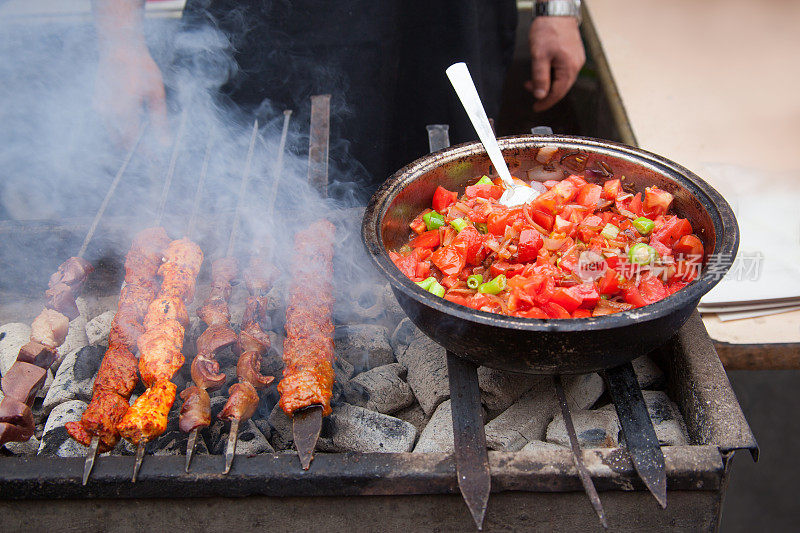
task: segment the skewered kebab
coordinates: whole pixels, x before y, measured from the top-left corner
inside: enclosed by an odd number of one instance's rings
[[[143,230],[135,238],[125,260],[125,284],[122,288],[117,312],[113,320],[109,338],[109,345],[103,359],[93,387],[93,398],[79,421],[67,423],[65,427],[74,440],[89,447],[84,473],[83,484],[87,481],[97,453],[111,450],[119,440],[117,425],[129,407],[128,401],[138,382],[137,361],[133,353],[137,348],[137,342],[144,329],[142,322],[153,302],[158,288],[156,277],[163,252],[170,241],[164,229],[158,227]]]
[[[253,256],[247,269],[244,274],[245,283],[249,293],[236,347],[236,351],[240,354],[237,364],[237,376],[239,381],[230,387],[228,400],[218,416],[221,420],[230,420],[231,426],[226,451],[226,461],[224,473],[229,473],[234,458],[240,422],[248,420],[255,412],[259,401],[258,391],[268,386],[275,378],[261,374],[263,355],[267,353],[271,345],[270,338],[260,325],[266,317],[266,296],[274,281],[275,273],[263,254],[259,256]]]
[[[1,379],[0,386],[5,396],[0,404],[0,445],[12,441],[25,442],[32,436],[34,431],[34,421],[30,407],[44,382],[49,368],[56,359],[58,347],[62,345],[66,338],[70,321],[78,317],[79,313],[75,300],[88,276],[93,270],[91,264],[79,257],[71,257],[59,266],[57,271],[51,276],[46,293],[47,301],[45,308],[32,322],[30,341],[21,348],[14,363]]]
[[[212,287],[209,295],[196,314],[209,326],[197,340],[197,354],[191,365],[191,373],[194,385],[188,387],[180,394],[183,401],[179,425],[182,430],[190,433],[187,443],[186,465],[184,469],[188,472],[194,450],[199,429],[210,424],[210,400],[208,390],[214,391],[224,384],[226,376],[220,373],[215,353],[236,342],[236,334],[230,327],[230,313],[228,309],[228,303],[232,289],[231,282],[238,276],[238,263],[232,254],[237,233],[239,216],[250,173],[255,144],[258,134],[258,120],[255,120],[252,129],[229,240],[226,256],[212,263]]]
[[[332,310],[334,301],[332,284],[333,274],[332,258],[335,227],[328,220],[320,220],[295,235],[295,243],[292,263],[294,275],[286,317],[283,360],[285,364],[283,378],[277,387],[281,396],[279,404],[285,413],[293,418],[293,430],[295,442],[303,469],[308,469],[313,458],[313,450],[321,428],[322,417],[331,413],[330,402],[334,377],[333,367],[334,355]]]
[[[0,445],[12,441],[26,441],[33,435],[34,423],[30,407],[45,380],[47,371],[57,357],[57,349],[65,341],[70,322],[80,315],[75,299],[79,295],[86,278],[94,269],[83,257],[100,221],[146,130],[146,124],[142,124],[137,137],[120,166],[93,220],[77,255],[62,263],[48,281],[46,309],[32,322],[31,341],[21,348],[16,361],[3,377],[0,383],[4,396],[0,406]]]
[[[148,310],[144,320],[145,331],[136,341],[140,353],[139,370],[143,383],[149,387],[125,413],[117,426],[120,436],[137,445],[137,456],[132,480],[135,481],[144,454],[145,444],[166,431],[167,416],[174,401],[177,387],[170,381],[183,364],[185,360],[181,352],[188,315],[185,306],[193,301],[196,278],[203,260],[203,254],[198,245],[185,238],[171,242],[164,252],[164,262],[157,272],[163,279],[159,294]]]

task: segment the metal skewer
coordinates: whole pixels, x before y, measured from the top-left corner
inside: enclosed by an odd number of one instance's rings
[[[82,258],[85,253],[92,238],[107,207],[139,144],[145,133],[148,123],[144,122],[141,126],[134,143],[128,151],[109,188],[98,210],[86,235],[79,251],[77,257]],[[85,461],[82,481],[82,485],[86,485],[97,456],[99,445],[99,435],[94,435],[91,440]]]
[[[330,122],[330,94],[311,96],[311,118],[309,144],[308,182],[323,196],[327,196]],[[292,416],[293,438],[303,470],[308,470],[313,459],[313,453],[321,431],[323,409],[321,405],[313,405],[297,411]]]
[[[597,514],[602,526],[607,530],[608,526],[603,507],[596,489],[582,458],[582,452],[580,448],[570,411],[562,384],[560,375],[553,375],[554,386],[561,410],[565,425],[569,438],[574,461],[581,481],[592,506]]]
[[[230,429],[225,455],[225,468],[223,472],[224,474],[228,474],[231,468],[235,455],[235,451],[238,438],[238,434],[240,419],[238,418],[232,418]]]
[[[133,473],[131,481],[133,483],[135,483],[137,479],[138,473],[141,467],[145,453],[146,447],[146,441],[141,440],[137,445],[135,461]]]

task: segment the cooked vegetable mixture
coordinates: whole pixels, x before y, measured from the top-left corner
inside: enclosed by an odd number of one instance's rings
[[[562,180],[544,182],[545,191],[524,206],[506,207],[498,202],[504,190],[499,179],[494,181],[485,176],[466,188],[464,195],[438,187],[434,194],[431,208],[420,213],[410,224],[412,232],[409,243],[389,255],[400,270],[423,289],[437,296],[474,309],[522,317],[543,319],[584,318],[605,315],[646,305],[658,301],[683,288],[697,276],[703,260],[704,245],[687,220],[670,213],[673,195],[655,186],[646,188],[644,195],[625,192],[619,178],[601,184],[590,183],[574,174]]]

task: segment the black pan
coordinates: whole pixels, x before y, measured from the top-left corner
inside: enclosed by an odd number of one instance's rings
[[[409,238],[409,222],[421,211],[430,206],[433,193],[438,185],[461,192],[483,174],[492,174],[491,164],[481,144],[473,143],[456,146],[423,157],[395,173],[372,197],[363,218],[362,237],[368,251],[378,268],[389,281],[400,305],[419,329],[451,352],[481,365],[514,372],[541,374],[586,373],[616,367],[661,345],[677,332],[695,309],[701,297],[717,283],[737,251],[739,238],[738,228],[730,206],[715,189],[686,168],[652,153],[616,143],[585,138],[562,136],[518,136],[500,139],[499,143],[513,176],[556,180],[576,172],[598,183],[612,176],[622,178],[626,190],[643,192],[646,186],[655,185],[675,195],[673,208],[677,214],[688,219],[705,244],[706,255],[723,259],[712,268],[704,268],[702,275],[687,287],[663,300],[641,308],[596,318],[553,320],[518,318],[473,310],[432,295],[411,282],[391,261],[387,251],[398,248]]]

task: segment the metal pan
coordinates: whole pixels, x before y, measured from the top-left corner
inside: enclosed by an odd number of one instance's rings
[[[673,210],[688,219],[705,244],[706,257],[716,258],[704,266],[701,276],[687,287],[663,300],[642,308],[596,318],[551,320],[517,318],[473,310],[432,295],[418,287],[401,273],[390,260],[387,250],[396,249],[408,239],[410,221],[429,205],[437,185],[459,191],[482,175],[492,173],[491,164],[480,143],[462,144],[421,158],[395,173],[372,197],[363,218],[362,237],[371,258],[390,283],[399,303],[417,327],[448,350],[477,364],[514,372],[541,374],[586,373],[616,367],[663,344],[678,331],[696,307],[701,297],[717,283],[729,266],[738,248],[739,232],[732,210],[719,193],[688,169],[652,153],[612,142],[570,136],[517,136],[500,139],[500,146],[514,176],[557,179],[577,172],[598,183],[612,176],[622,178],[626,190],[643,192],[646,186],[655,185],[675,195]]]

